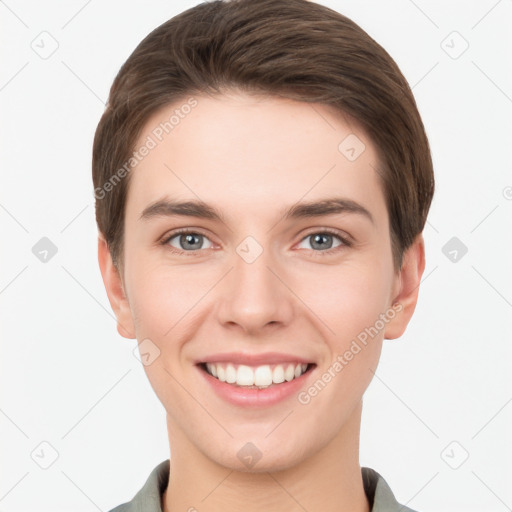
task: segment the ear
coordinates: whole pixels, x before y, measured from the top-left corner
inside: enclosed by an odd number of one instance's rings
[[[395,339],[399,337],[404,333],[416,307],[421,279],[425,268],[425,259],[424,240],[421,232],[411,246],[404,254],[402,267],[397,274],[395,284],[392,295],[390,298],[396,312],[395,317],[388,322],[384,334],[384,339]],[[397,308],[396,304],[401,305],[401,310]]]
[[[120,335],[129,339],[135,339],[135,330],[130,307],[124,289],[118,270],[113,263],[107,243],[103,236],[99,233],[98,240],[98,259],[103,281],[108,297],[111,306],[117,318],[117,329]]]

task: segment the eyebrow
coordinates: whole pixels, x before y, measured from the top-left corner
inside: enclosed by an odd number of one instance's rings
[[[304,218],[312,218],[330,215],[346,213],[357,214],[365,217],[375,225],[375,221],[370,211],[360,204],[350,199],[335,197],[316,201],[298,203],[280,212],[284,220]],[[218,221],[225,223],[225,217],[218,209],[202,201],[179,201],[167,199],[162,199],[148,205],[142,213],[139,220],[148,220],[157,217],[188,216]]]

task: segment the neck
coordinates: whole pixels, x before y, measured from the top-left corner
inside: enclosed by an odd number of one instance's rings
[[[265,507],[272,510],[286,510],[292,512],[303,512],[307,510],[321,510],[325,512],[370,512],[370,506],[364,490],[359,460],[359,433],[362,403],[354,410],[341,431],[320,450],[310,457],[287,469],[278,471],[246,472],[220,465],[200,451],[192,444],[184,431],[167,416],[171,452],[169,482],[162,501],[163,512],[197,510],[204,512],[236,512],[243,506],[244,512],[258,512]]]

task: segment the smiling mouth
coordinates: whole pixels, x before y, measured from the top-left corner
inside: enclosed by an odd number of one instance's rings
[[[315,363],[288,363],[251,366],[226,362],[227,363],[214,363],[204,362],[197,364],[200,368],[211,376],[222,382],[247,389],[263,389],[271,387],[297,379],[306,373],[310,372],[316,365]]]

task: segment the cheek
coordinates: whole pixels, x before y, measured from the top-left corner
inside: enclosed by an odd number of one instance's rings
[[[306,302],[309,307],[322,321],[316,323],[322,331],[325,344],[326,356],[318,370],[317,379],[310,388],[304,389],[299,401],[302,404],[311,402],[318,411],[328,411],[330,424],[334,430],[339,429],[357,405],[371,381],[376,370],[382,348],[383,330],[379,318],[385,310],[385,301],[387,288],[385,276],[377,263],[373,268],[357,266],[339,268],[330,274],[317,275],[314,287],[303,288],[303,293],[309,298]]]
[[[167,335],[171,336],[174,329],[179,329],[179,322],[192,312],[195,306],[208,289],[208,279],[202,279],[192,272],[184,271],[184,267],[145,266],[141,266],[132,273],[131,285],[132,291],[130,303],[137,329],[142,336],[154,336],[158,339],[162,339]]]
[[[331,348],[340,351],[346,350],[346,346],[364,330],[374,325],[379,318],[380,314],[384,312],[389,291],[389,285],[386,270],[379,262],[374,262],[370,265],[354,262],[331,267],[326,271],[303,274],[299,293],[308,307],[322,322],[322,329],[327,339],[331,340]]]

